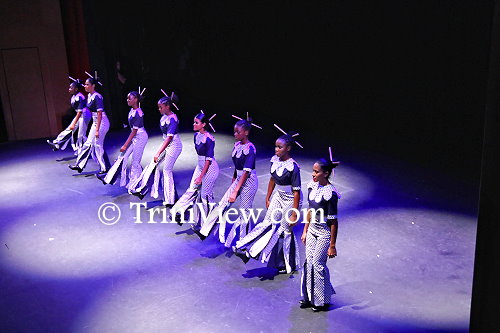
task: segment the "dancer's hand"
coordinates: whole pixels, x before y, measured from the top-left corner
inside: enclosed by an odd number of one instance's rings
[[[203,184],[202,183],[202,177],[200,177],[202,176],[198,177],[194,180],[194,184],[197,185]]]
[[[95,138],[99,138],[99,132],[97,129],[95,132]]]
[[[330,246],[327,253],[329,258],[334,258],[337,254],[336,247],[334,246]]]
[[[295,226],[297,223],[297,215],[295,211],[292,211],[290,218],[291,223],[290,221],[289,226],[291,227]]]
[[[228,200],[230,203],[234,203],[236,199],[237,195],[237,191],[234,191],[230,196]]]
[[[268,209],[270,205],[270,200],[268,199],[266,199],[266,209]]]
[[[159,154],[156,154],[154,157],[154,162],[157,163],[159,158]]]
[[[72,131],[75,129],[75,125],[71,125],[70,127],[70,131],[71,129]]]
[[[305,246],[306,243],[306,235],[307,237],[306,233],[303,233],[301,237],[301,240]]]
[[[122,153],[126,151],[127,149],[127,148],[125,145],[121,147],[120,152]]]

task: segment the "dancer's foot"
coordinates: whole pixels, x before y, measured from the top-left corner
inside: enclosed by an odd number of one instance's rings
[[[49,140],[46,140],[49,145],[51,146],[53,151],[55,151],[59,150],[59,146],[58,145],[54,143]]]
[[[77,165],[69,165],[68,167],[73,170],[78,171],[78,173],[80,173],[84,170]]]
[[[237,256],[246,264],[250,259],[250,257],[248,256],[246,251],[243,251],[237,248],[235,247],[237,246],[232,246],[232,250],[236,256]]]
[[[197,236],[203,241],[205,238],[206,240],[206,236],[205,236],[202,234],[201,234],[200,230],[196,228],[193,226],[191,226],[192,229]]]
[[[329,304],[325,304],[321,306],[318,306],[312,305],[311,308],[313,312],[317,312],[324,311],[328,310],[329,306]]]
[[[286,268],[279,268],[278,270],[278,274],[286,274],[287,272]]]
[[[143,191],[145,192],[144,193],[140,192],[130,191],[128,192],[131,193],[131,194],[140,198],[140,200],[144,200],[143,199],[149,190],[147,189]]]
[[[101,174],[100,173],[96,174],[96,176],[100,181],[101,179],[101,182],[105,185],[107,184],[104,179],[105,178],[105,174]]]
[[[174,217],[175,222],[180,226],[183,226],[181,225],[185,222],[182,219],[182,217],[180,213],[176,213]]]
[[[309,308],[312,307],[312,303],[310,301],[304,300],[300,300],[299,303],[299,307],[303,309],[305,308]]]

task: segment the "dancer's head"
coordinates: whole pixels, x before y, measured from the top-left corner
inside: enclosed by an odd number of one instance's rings
[[[70,83],[69,88],[68,90],[71,95],[75,95],[77,94],[79,90],[83,85],[80,80],[77,80]]]
[[[295,143],[293,136],[296,133],[292,132],[287,133],[289,134],[285,134],[281,136],[276,140],[275,145],[275,153],[279,158],[283,160],[288,158],[290,157],[290,153]]]
[[[209,117],[205,114],[201,112],[194,117],[193,128],[194,131],[201,131],[203,132],[207,130],[207,126],[209,126],[210,122],[210,121]]]
[[[176,103],[178,103],[178,99],[177,95],[173,94],[172,97],[166,96],[162,97],[158,102],[158,108],[160,113],[163,114],[169,114],[173,112],[175,102]]]
[[[247,140],[250,132],[251,126],[251,118],[247,119],[249,120],[244,119],[238,120],[234,126],[234,136],[237,142],[238,141],[243,141]]]
[[[139,107],[139,103],[142,102],[143,98],[143,95],[140,95],[139,92],[135,91],[131,91],[127,96],[127,105],[135,109]]]
[[[339,164],[335,161],[333,162],[328,159],[322,158],[321,158],[315,162],[313,166],[313,171],[312,175],[313,181],[318,182],[323,185],[329,181],[330,177],[333,173],[333,168],[334,168]]]
[[[96,89],[95,90],[97,82],[99,81],[95,78],[92,78],[90,77],[86,79],[84,87],[85,87],[85,91],[90,93],[94,93]]]

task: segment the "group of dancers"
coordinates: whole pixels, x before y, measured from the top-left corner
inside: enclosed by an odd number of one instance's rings
[[[119,155],[111,166],[104,150],[104,139],[111,125],[104,110],[103,97],[95,89],[101,83],[97,75],[89,75],[85,82],[70,77],[71,106],[77,112],[71,124],[52,141],[46,140],[53,150],[64,150],[70,142],[76,156],[76,162],[68,167],[81,173],[85,167],[90,156],[99,164],[100,170],[96,175],[104,184],[114,184],[120,177],[120,186],[126,187],[129,193],[143,199],[148,192],[152,198],[159,198],[162,190],[164,205],[169,208],[175,220],[182,225],[185,212],[189,210],[192,230],[202,241],[213,233],[223,245],[246,263],[253,258],[277,269],[279,273],[292,273],[302,267],[300,308],[311,308],[315,312],[327,310],[335,291],[331,285],[327,259],[337,256],[336,243],[338,226],[337,215],[337,203],[340,195],[331,182],[339,161],[333,160],[331,150],[328,158],[322,158],[315,162],[312,169],[312,180],[307,185],[307,199],[309,208],[305,217],[301,240],[305,247],[305,260],[302,265],[299,255],[299,245],[292,229],[299,221],[298,213],[302,203],[300,167],[292,157],[294,146],[302,147],[296,140],[298,133],[286,132],[274,124],[281,133],[275,143],[275,154],[270,160],[270,177],[265,201],[267,210],[263,220],[253,226],[248,219],[258,187],[258,178],[256,172],[256,149],[249,136],[252,127],[262,128],[251,121],[250,117],[242,118],[233,115],[237,120],[234,126],[235,143],[231,154],[235,169],[231,183],[220,201],[216,204],[213,189],[219,174],[219,168],[214,154],[215,142],[212,120],[216,115],[209,116],[202,111],[193,118],[194,142],[197,158],[197,163],[188,189],[180,198],[176,198],[173,171],[173,167],[183,148],[179,132],[179,121],[176,114],[178,98],[173,92],[169,95],[161,90],[164,95],[158,102],[158,110],[162,115],[159,125],[164,139],[152,159],[144,169],[141,165],[142,156],[148,140],[148,134],[144,127],[144,112],[139,108],[146,89],[128,92],[127,103],[131,108],[128,117],[131,133],[121,147]],[[239,215],[231,224],[230,231],[226,232],[227,223],[225,214],[237,201],[239,205]],[[87,99],[78,90],[83,86],[88,94]],[[90,118],[93,123],[87,134]]]

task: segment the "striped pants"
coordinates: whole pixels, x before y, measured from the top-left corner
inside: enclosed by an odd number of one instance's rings
[[[209,202],[214,202],[214,197],[213,190],[214,186],[219,174],[219,167],[215,159],[212,159],[211,163],[207,171],[202,180],[201,189],[200,188],[201,193],[201,197]],[[195,179],[199,177],[202,171],[205,164],[205,157],[199,156],[197,166],[194,171],[190,183],[190,187],[193,187]]]
[[[90,120],[91,118],[82,116],[78,120],[75,125],[74,130],[71,130],[69,126],[58,135],[52,142],[57,145],[60,150],[64,150],[70,141],[73,149],[78,155],[87,138],[86,134]],[[74,137],[76,132],[76,142]]]
[[[251,257],[256,258],[261,254],[261,262],[264,263],[268,262],[271,267],[282,266],[276,262],[283,262],[288,273],[300,267],[300,261],[298,244],[292,228],[286,220],[284,214],[291,215],[290,209],[293,208],[294,197],[293,193],[277,190],[272,196],[270,204],[263,221],[255,226],[253,230],[243,238],[236,243],[236,248],[247,251]],[[283,241],[279,242],[281,236]],[[270,257],[275,259],[270,261]],[[300,201],[299,208],[302,205]]]
[[[93,123],[89,131],[89,135],[82,148],[78,156],[76,161],[76,165],[82,169],[84,169],[91,155],[95,158],[100,167],[100,171],[107,171],[110,166],[109,161],[105,153],[104,148],[104,140],[110,126],[107,116],[103,112],[99,132],[99,136],[97,139],[95,136],[96,125],[97,119],[93,115]]]
[[[207,171],[202,180],[198,195],[194,196],[192,194],[192,190],[196,188],[194,182],[200,175],[204,167],[206,159],[204,156],[198,156],[198,163],[193,173],[188,190],[180,197],[176,204],[172,207],[172,211],[182,213],[191,207],[194,207],[192,211],[194,215],[193,220],[197,228],[200,228],[204,220],[202,216],[206,217],[209,213],[210,209],[210,203],[214,203],[214,198],[213,189],[219,174],[219,167],[215,159],[212,159],[211,163]],[[203,208],[203,212],[198,211]]]
[[[155,171],[154,180],[151,193],[151,197],[155,198],[159,198],[159,187],[161,182],[164,196],[164,204],[175,204],[175,187],[173,173],[173,168],[176,161],[182,151],[182,144],[179,134],[174,135],[172,140],[165,150],[165,156],[163,162],[163,171],[160,175],[160,168],[157,167]]]
[[[322,306],[331,302],[331,297],[335,292],[331,284],[329,270],[327,266],[327,252],[330,245],[330,233],[328,232],[315,234],[308,229],[306,241],[306,260],[304,264],[301,280],[301,294],[304,300],[309,301],[316,306]]]
[[[144,150],[148,140],[148,135],[144,128],[140,128],[137,132],[130,145],[125,152],[124,156],[124,160],[122,165],[121,172],[120,186],[125,186],[129,189],[131,184],[140,177],[142,170],[141,162]],[[127,183],[127,169],[128,159],[132,154],[132,158],[131,163],[129,180]]]
[[[240,216],[236,219],[226,239],[225,231],[226,229],[226,221],[223,214],[229,205],[229,198],[236,187],[239,180],[244,172],[238,170],[237,177],[225,193],[223,197],[219,202],[217,207],[211,211],[205,222],[204,222],[200,231],[203,235],[207,236],[213,228],[217,221],[219,226],[219,241],[229,248],[230,246],[236,236],[237,230],[239,227],[239,238],[243,238],[248,233],[249,223]],[[246,209],[246,215],[249,216],[249,211],[252,207],[254,198],[258,189],[258,178],[254,169],[250,174],[238,193],[237,202],[239,199],[239,209]],[[223,218],[219,220],[219,215],[222,215]],[[224,210],[219,214],[221,209]]]

